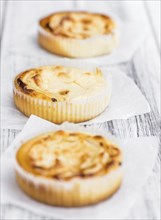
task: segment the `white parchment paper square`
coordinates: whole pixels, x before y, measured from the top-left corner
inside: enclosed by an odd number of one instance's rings
[[[128,139],[121,139],[115,138],[110,135],[109,134],[109,138],[118,143],[121,148],[123,152],[124,158],[123,163],[124,173],[124,177],[122,185],[118,192],[116,193],[110,198],[105,201],[95,205],[79,208],[65,208],[50,206],[35,201],[23,193],[19,188],[16,183],[14,173],[13,161],[13,157],[15,150],[22,142],[39,134],[46,132],[51,131],[56,128],[60,128],[60,126],[55,125],[52,123],[44,120],[35,116],[31,116],[27,123],[21,132],[3,155],[1,159],[2,168],[1,173],[1,184],[2,189],[1,198],[2,203],[7,204],[13,204],[27,209],[40,215],[43,215],[54,218],[67,219],[92,219],[90,220],[99,219],[110,219],[108,220],[124,219],[127,215],[130,209],[134,203],[141,188],[145,184],[148,177],[152,170],[157,153],[158,149],[158,143],[157,138],[153,137],[132,138]]]
[[[91,58],[85,59],[88,61],[93,62],[96,64],[102,65],[115,64],[129,61],[132,57],[139,47],[143,42],[146,36],[148,36],[147,32],[142,24],[142,21],[138,20],[137,21],[129,19],[131,17],[129,16],[125,19],[122,18],[121,13],[117,9],[117,4],[112,8],[110,3],[104,7],[98,2],[96,2],[87,9],[85,3],[82,8],[80,4],[77,8],[73,8],[72,2],[65,2],[65,1],[61,3],[57,1],[53,2],[54,1],[39,1],[39,4],[35,1],[30,1],[29,3],[25,1],[19,1],[18,5],[16,2],[10,3],[10,7],[8,9],[8,14],[12,15],[13,19],[7,19],[6,31],[3,54],[11,54],[9,53],[20,54],[24,56],[28,55],[41,58],[42,57],[52,58],[55,59],[60,57],[58,55],[52,54],[45,50],[40,47],[37,41],[38,29],[38,24],[40,19],[52,13],[61,11],[82,10],[103,13],[111,16],[118,24],[118,30],[120,33],[120,42],[119,46],[115,49],[113,53],[107,55]],[[32,9],[35,9],[33,14],[31,13]],[[125,9],[124,13],[128,13]],[[10,34],[7,33],[12,33],[12,38]]]
[[[83,123],[88,124],[99,123],[108,121],[116,119],[126,119],[133,116],[143,114],[149,112],[150,110],[149,104],[132,79],[131,79],[120,70],[118,68],[106,67],[100,67],[106,78],[110,74],[112,77],[112,93],[111,100],[109,105],[104,112],[95,118]],[[12,57],[10,65],[14,66],[13,68],[13,72],[9,72],[9,68],[4,70],[3,74],[2,91],[2,127],[4,128],[21,129],[26,122],[28,118],[22,114],[19,110],[17,110],[13,102],[12,87],[13,87],[12,82],[15,76],[22,71],[32,68],[45,65],[58,65],[71,66],[85,69],[86,70],[92,70],[97,66],[86,62],[78,61],[72,61],[68,59],[59,59],[55,60],[41,59],[37,59],[26,57],[27,58],[19,57]]]

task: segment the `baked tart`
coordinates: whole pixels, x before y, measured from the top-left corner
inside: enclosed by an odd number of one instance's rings
[[[53,132],[47,133],[34,138],[23,144],[18,150],[16,154],[16,162],[15,166],[17,183],[20,187],[27,195],[41,202],[52,205],[69,207],[80,206],[93,204],[104,200],[112,195],[117,191],[121,184],[122,178],[122,167],[121,169],[122,159],[121,150],[116,145],[112,143],[105,137],[88,133],[77,132],[61,130],[58,130]]]
[[[40,45],[47,50],[51,52],[62,56],[75,58],[82,57],[91,57],[111,53],[118,44],[118,35],[117,26],[114,20],[110,17],[106,15],[97,13],[81,12],[58,12],[60,13],[55,13],[40,20],[39,25],[39,29],[38,40]]]
[[[74,123],[86,121],[95,117],[105,110],[109,102],[110,98],[111,88],[111,84],[107,80],[102,74],[101,70],[97,69],[93,71],[88,71],[81,69],[71,67],[57,66],[46,66],[44,67],[40,67],[35,69],[31,69],[21,73],[15,78],[14,83],[14,98],[15,104],[19,110],[27,116],[33,114],[45,119],[59,124],[65,121],[74,122]]]

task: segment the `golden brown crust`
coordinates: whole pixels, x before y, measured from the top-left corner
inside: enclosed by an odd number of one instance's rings
[[[81,11],[77,12],[72,11],[74,12],[61,12],[55,13],[40,20],[40,25],[46,30],[50,33],[55,36],[58,36],[63,38],[80,39],[85,39],[100,34],[105,35],[111,33],[112,33],[116,26],[115,22],[108,16],[103,14],[97,13],[92,13]]]
[[[48,134],[41,135],[33,139],[22,145],[17,154],[17,160],[20,166],[28,172],[41,177],[52,179],[56,179],[68,181],[74,178],[90,178],[107,175],[109,173],[114,170],[116,170],[120,167],[122,162],[122,158],[120,149],[113,144],[108,140],[101,136],[96,136],[84,133],[73,132],[69,132],[60,130],[61,131],[46,133]]]

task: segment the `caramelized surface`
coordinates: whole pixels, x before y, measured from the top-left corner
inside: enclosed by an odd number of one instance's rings
[[[115,22],[109,17],[105,15],[85,12],[59,12],[61,13],[56,13],[43,19],[40,21],[40,25],[44,28],[49,32],[56,36],[59,36],[68,38],[83,39],[98,35],[105,35],[111,33],[112,33],[116,26]]]
[[[24,72],[18,75],[15,80],[15,84],[16,88],[22,92],[31,96],[35,96],[44,99],[48,99],[54,102],[69,101],[78,100],[84,98],[89,98],[100,93],[104,90],[107,85],[105,80],[100,70],[96,69],[94,72],[90,72],[76,68],[67,67],[59,66],[48,66],[42,67],[36,69],[32,69]]]
[[[116,168],[121,165],[121,154],[120,150],[109,141],[101,136],[95,136],[85,133],[61,131],[51,132],[37,137],[33,139],[22,145],[17,154],[17,160],[21,167],[27,171],[36,175],[42,176],[48,178],[53,178],[61,180],[68,180],[75,177],[85,178],[90,177],[97,176],[101,176],[107,173],[111,170]]]

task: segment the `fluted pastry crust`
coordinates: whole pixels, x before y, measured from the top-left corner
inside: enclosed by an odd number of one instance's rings
[[[39,39],[40,45],[51,52],[64,56],[69,57],[85,57],[96,56],[104,54],[109,53],[117,46],[118,40],[116,24],[109,16],[97,13],[81,12],[60,12],[51,15],[40,20]]]
[[[110,96],[110,89],[111,85],[107,83],[107,80],[103,77],[102,72],[98,69],[92,72],[83,70],[77,68],[60,66],[48,66],[44,67],[40,67],[35,69],[31,69],[20,74],[15,78],[14,85],[14,97],[15,103],[18,109],[28,116],[34,114],[43,118],[51,121],[57,123],[61,123],[65,121],[75,122],[79,122],[88,120],[94,117],[102,112],[107,106],[109,102]]]
[[[16,157],[16,170],[17,180],[21,188],[29,195],[35,199],[52,205],[67,206],[78,206],[96,203],[112,195],[120,186],[122,178],[122,173],[121,169],[122,157],[120,149],[108,140],[102,136],[94,135],[88,133],[72,132],[60,130],[59,131],[47,133],[30,140],[21,146],[17,152]]]

